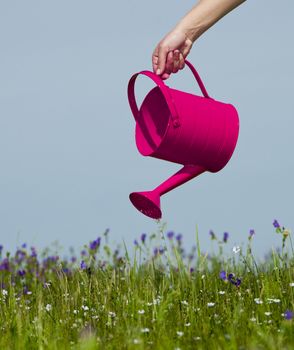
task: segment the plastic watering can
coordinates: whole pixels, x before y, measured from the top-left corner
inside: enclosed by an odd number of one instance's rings
[[[238,114],[233,105],[214,100],[209,96],[199,75],[191,63],[185,60],[186,65],[190,68],[204,96],[199,96],[174,89],[168,87],[159,76],[150,71],[142,71],[133,75],[128,84],[128,97],[130,106],[136,122],[135,135],[137,148],[142,155],[149,156],[181,164],[183,168],[151,191],[141,192],[134,192],[129,195],[132,203],[140,212],[154,219],[160,219],[162,215],[160,207],[160,196],[179,186],[206,171],[217,172],[225,166],[233,154],[238,139],[239,127],[239,121]],[[138,110],[134,93],[135,81],[138,75],[145,75],[154,81],[156,85],[146,96]]]

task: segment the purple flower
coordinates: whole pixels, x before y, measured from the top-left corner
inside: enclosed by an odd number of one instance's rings
[[[156,256],[157,256],[159,252],[158,248],[156,247],[155,247],[153,252],[155,257]]]
[[[254,229],[250,229],[249,233],[249,237],[247,238],[251,239],[255,234],[255,230]]]
[[[3,249],[3,245],[0,245],[0,253],[1,253]]]
[[[74,256],[71,257],[71,261],[72,263],[76,262],[77,258]]]
[[[9,271],[10,269],[9,261],[6,257],[5,260],[4,258],[0,264],[0,270],[4,270]]]
[[[84,260],[82,260],[80,266],[82,270],[85,270],[87,267],[87,265]]]
[[[146,233],[142,233],[141,236],[141,240],[144,245],[147,235]]]
[[[18,275],[21,277],[23,277],[25,274],[26,273],[25,270],[18,270]]]
[[[216,239],[216,237],[215,233],[211,230],[210,229],[209,233],[211,237],[212,240]]]
[[[90,250],[95,250],[99,247],[101,242],[101,238],[99,236],[97,239],[91,242],[90,242],[89,246]]]
[[[24,243],[20,246],[25,249],[27,246],[27,245],[28,244]]]
[[[166,232],[168,233],[166,234],[169,240],[170,239],[171,240],[174,236],[174,232],[172,231],[168,231],[170,232]]]
[[[225,242],[226,243],[228,239],[229,235],[229,233],[228,232],[224,232],[223,237],[223,242]]]
[[[273,221],[273,226],[276,228],[280,228],[280,225],[276,219]]]
[[[135,238],[134,243],[134,245],[138,246],[139,245],[137,240]]]
[[[176,236],[176,240],[178,241],[179,244],[181,242],[182,238],[183,237],[181,233],[180,233]]]
[[[163,254],[165,250],[165,248],[160,247],[159,250],[159,254]]]
[[[285,319],[287,320],[291,320],[293,317],[293,312],[289,310],[286,310],[284,314]]]
[[[221,271],[219,275],[219,276],[222,280],[226,280],[227,279],[226,272],[225,271]]]
[[[82,250],[81,253],[82,256],[86,256],[87,254],[86,250]]]
[[[37,257],[36,247],[35,249],[35,247],[31,247],[31,257]]]
[[[194,268],[192,266],[190,269],[190,273],[193,273],[194,272]]]

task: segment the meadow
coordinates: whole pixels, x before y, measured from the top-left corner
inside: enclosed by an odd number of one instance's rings
[[[212,231],[208,233],[217,252],[203,253],[200,248],[197,229],[195,235],[195,244],[188,250],[184,248],[183,235],[167,230],[165,224],[158,223],[158,231],[150,234],[143,233],[135,240],[133,247],[126,247],[125,243],[112,250],[108,241],[111,233],[107,230],[88,244],[77,254],[72,248],[67,256],[62,258],[57,249],[47,248],[40,252],[24,243],[13,253],[8,252],[0,245],[0,349],[165,349],[177,350],[192,349],[274,349],[294,349],[294,326],[293,322],[294,300],[294,259],[291,232],[274,219],[272,232],[281,236],[281,246],[269,252],[264,260],[258,261],[253,257],[252,246],[257,236],[252,228],[245,237],[245,247],[234,246],[229,256],[225,256],[224,249],[231,237],[226,231],[220,237]]]

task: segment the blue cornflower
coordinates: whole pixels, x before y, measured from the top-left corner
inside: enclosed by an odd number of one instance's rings
[[[284,314],[285,319],[287,320],[291,320],[293,317],[293,312],[289,310],[286,310]]]
[[[169,231],[168,233],[167,231],[167,235],[168,239],[170,239],[171,240],[174,236],[174,232],[173,231]]]
[[[280,225],[276,219],[275,219],[273,223],[273,226],[276,228],[280,228]]]
[[[84,260],[82,260],[80,266],[82,270],[83,268],[83,270],[87,268],[87,265]]]
[[[141,240],[144,245],[147,235],[146,233],[142,233],[141,236]]]
[[[226,243],[228,239],[229,235],[229,233],[228,232],[224,232],[223,237],[223,242],[225,242]]]

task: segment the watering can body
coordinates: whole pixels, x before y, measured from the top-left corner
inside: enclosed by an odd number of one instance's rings
[[[233,105],[214,100],[209,96],[199,75],[191,63],[186,60],[186,64],[191,70],[203,94],[200,96],[170,88],[164,84],[161,78],[149,71],[143,71],[132,76],[128,86],[128,95],[130,106],[136,121],[135,137],[138,150],[143,156],[150,156],[160,159],[185,165],[182,169],[152,191],[142,192],[135,192],[130,195],[130,199],[136,208],[144,214],[158,220],[162,215],[160,207],[160,196],[206,171],[215,172],[219,171],[227,164],[233,153],[237,142],[239,130],[239,120],[237,111]],[[143,100],[139,110],[137,106],[134,93],[135,80],[139,74],[147,76],[153,80],[157,86],[150,91]]]

